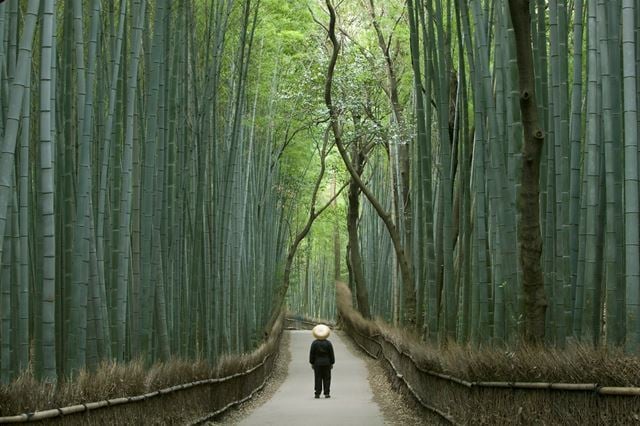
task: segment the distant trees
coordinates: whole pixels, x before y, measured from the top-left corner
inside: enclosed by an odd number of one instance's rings
[[[328,131],[325,132],[322,143],[317,143],[316,147],[320,165],[320,169],[313,185],[308,213],[306,219],[299,230],[296,229],[294,237],[287,250],[282,282],[276,287],[275,298],[275,302],[272,307],[271,317],[267,323],[266,328],[267,332],[272,329],[281,311],[285,301],[286,295],[289,289],[294,263],[294,259],[301,243],[308,235],[314,223],[319,216],[333,204],[335,200],[341,193],[345,186],[334,192],[328,200],[321,204],[318,204],[318,199],[326,168],[326,159],[330,152],[333,146],[328,137]],[[307,262],[309,262],[310,253],[307,253]],[[309,265],[307,265],[305,273],[308,274]],[[308,301],[308,295],[304,300],[306,304]],[[309,292],[308,286],[305,293]]]

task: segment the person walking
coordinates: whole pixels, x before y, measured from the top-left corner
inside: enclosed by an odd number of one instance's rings
[[[330,341],[327,339],[330,333],[330,328],[323,324],[318,324],[313,328],[312,333],[316,340],[311,344],[309,361],[314,371],[315,387],[315,399],[319,398],[323,390],[325,398],[330,398],[331,370],[335,361],[333,347]]]

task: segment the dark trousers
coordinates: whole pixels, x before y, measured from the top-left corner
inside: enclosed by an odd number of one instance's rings
[[[320,395],[324,387],[324,395],[330,395],[331,371],[331,366],[314,366],[315,388],[315,395]]]

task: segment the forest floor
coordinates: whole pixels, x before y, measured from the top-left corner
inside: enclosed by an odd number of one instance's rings
[[[378,361],[366,357],[345,334],[334,332],[331,337],[334,347],[336,363],[332,372],[331,399],[313,399],[313,373],[308,363],[308,351],[313,338],[310,331],[287,331],[284,337],[279,357],[272,376],[265,388],[254,398],[211,424],[252,425],[327,425],[412,425],[427,424],[406,398],[395,391],[384,370]]]

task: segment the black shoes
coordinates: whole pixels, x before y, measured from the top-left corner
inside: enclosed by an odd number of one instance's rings
[[[331,395],[327,394],[325,396],[326,399],[330,398],[330,396]]]
[[[320,397],[317,393],[315,396],[315,399],[319,399]]]

